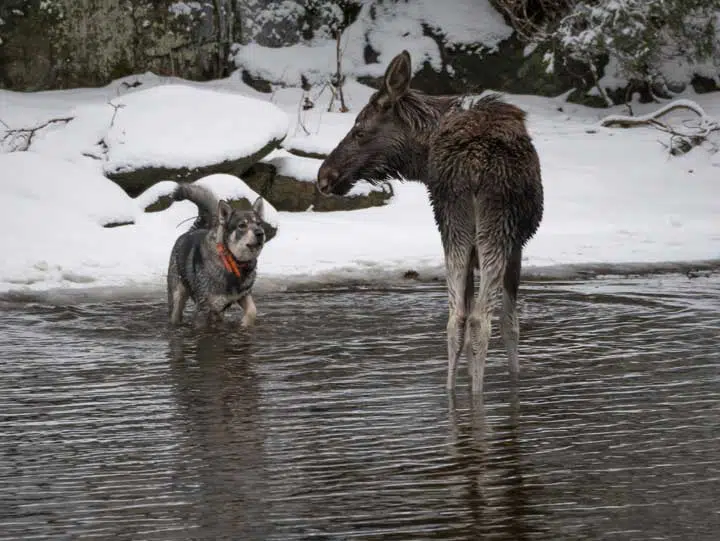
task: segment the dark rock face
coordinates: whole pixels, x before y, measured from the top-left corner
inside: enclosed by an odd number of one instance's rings
[[[176,75],[191,79],[204,79],[220,76],[225,66],[220,63],[219,45],[213,28],[208,28],[205,22],[213,17],[200,3],[188,3],[195,8],[183,11],[171,8],[177,3],[173,0],[142,1],[110,0],[95,3],[88,0],[53,0],[49,2],[34,2],[10,0],[20,7],[5,9],[4,2],[0,2],[0,15],[5,23],[0,28],[3,43],[0,47],[0,82],[4,87],[19,90],[37,90],[104,85],[122,76],[149,71],[162,75]]]
[[[180,13],[173,9],[174,0],[160,0],[156,2],[133,2],[130,9],[126,0],[105,0],[98,6],[84,0],[52,0],[53,10],[24,8],[23,16],[8,17],[5,25],[0,28],[0,85],[17,90],[60,88],[102,85],[122,76],[148,71],[163,75],[174,75],[190,79],[207,79],[225,75],[231,67],[228,54],[234,41],[241,41],[241,35],[219,36],[212,6],[189,3],[198,7]],[[443,63],[442,69],[437,73],[428,64],[414,77],[413,86],[432,94],[475,92],[489,88],[508,92],[556,95],[573,87],[584,87],[583,70],[558,66],[555,74],[546,73],[540,49],[525,57],[523,44],[514,36],[501,43],[498,52],[489,52],[480,44],[459,47],[448,44],[439,32],[426,26],[425,33],[437,43]],[[252,35],[243,37],[267,46],[291,45],[301,38],[302,28],[313,28],[323,21],[293,20],[291,14],[262,17],[272,6],[268,0],[259,0],[255,8],[245,15],[258,18]],[[272,92],[271,83],[243,71],[242,80],[260,92]],[[378,53],[367,43],[364,57],[368,63],[378,62]],[[376,80],[363,79],[374,86]],[[224,6],[230,0],[218,0]]]
[[[552,73],[548,73],[543,58],[546,50],[538,48],[526,56],[524,46],[514,35],[501,43],[496,52],[488,52],[479,47],[456,47],[445,45],[440,37],[432,36],[438,44],[443,62],[442,71],[436,71],[427,62],[412,78],[412,87],[430,94],[458,94],[469,93],[476,94],[489,89],[503,92],[549,96],[556,96],[574,87],[581,88],[591,88],[591,78],[586,66],[574,62],[557,66]],[[378,89],[382,78],[362,77],[360,81]]]

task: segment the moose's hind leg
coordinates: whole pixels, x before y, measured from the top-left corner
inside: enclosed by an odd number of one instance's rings
[[[446,386],[447,390],[453,390],[455,386],[458,363],[464,348],[468,315],[466,298],[468,294],[472,295],[472,283],[473,268],[471,264],[471,250],[458,250],[446,254],[447,281],[449,316],[447,326],[448,369]],[[471,289],[467,292],[468,284]],[[471,278],[468,281],[468,273]]]
[[[517,298],[519,286],[521,269],[521,247],[515,247],[507,263],[503,283],[503,295],[502,314],[500,320],[501,333],[508,359],[508,365],[511,378],[516,379],[519,374],[519,358],[518,354],[519,336],[519,323],[517,311]]]
[[[470,372],[472,383],[472,393],[480,393],[483,387],[484,371],[491,333],[491,319],[504,270],[504,262],[499,258],[484,258],[480,255],[479,286],[472,313],[469,320],[472,354],[470,361]]]

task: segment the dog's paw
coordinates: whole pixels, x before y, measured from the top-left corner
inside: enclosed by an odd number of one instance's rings
[[[244,310],[244,314],[239,325],[243,328],[247,328],[253,326],[257,315],[257,310],[255,304],[251,295],[248,295],[240,301],[241,306]]]
[[[253,315],[253,317],[244,316],[241,320],[240,322],[240,326],[242,329],[246,329],[251,327],[254,326],[255,320],[256,319]]]

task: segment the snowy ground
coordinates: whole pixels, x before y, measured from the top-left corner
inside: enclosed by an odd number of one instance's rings
[[[286,146],[313,151],[329,151],[346,132],[372,89],[350,82],[347,88],[352,113],[324,113],[328,96],[313,96],[318,107],[299,116],[300,90],[290,87],[265,96],[245,86],[237,77],[201,84],[146,75],[115,82],[106,88],[24,94],[0,91],[0,119],[12,128],[33,126],[79,110],[82,121],[52,126],[38,133],[29,152],[0,152],[0,290],[35,290],[103,286],[163,287],[170,247],[196,209],[185,201],[159,213],[143,214],[148,194],[132,199],[101,174],[108,164],[138,160],[135,149],[151,148],[144,156],[177,160],[180,156],[202,164],[202,155],[228,151],[217,131],[211,134],[216,144],[202,145],[203,134],[217,123],[220,131],[248,149],[287,128]],[[506,98],[529,111],[529,125],[541,158],[546,196],[545,218],[538,233],[525,250],[525,268],[537,273],[570,265],[683,262],[720,259],[720,154],[701,147],[682,157],[670,158],[662,143],[668,137],[648,127],[629,130],[597,128],[599,118],[609,113],[566,103],[562,100],[510,95]],[[338,213],[278,213],[279,233],[260,256],[260,287],[281,287],[301,283],[351,280],[394,280],[412,268],[422,276],[442,275],[442,249],[423,186],[395,181],[396,196],[387,207]],[[119,95],[134,113],[113,124],[114,162],[98,160],[96,145],[101,132],[107,132]],[[300,177],[311,180],[319,162],[276,153],[286,171],[298,170]],[[145,127],[153,114],[183,118],[182,131],[165,132],[153,124],[154,136]],[[246,189],[223,175],[204,180],[222,196]],[[716,117],[720,116],[720,95],[690,96]],[[102,228],[103,222],[136,220],[130,227]],[[176,109],[162,97],[177,96]],[[139,92],[153,87],[144,101]],[[652,109],[648,106],[637,106],[637,113]],[[136,80],[144,82],[135,89],[129,84]],[[300,119],[310,135],[298,126]],[[168,183],[155,189],[167,191]]]

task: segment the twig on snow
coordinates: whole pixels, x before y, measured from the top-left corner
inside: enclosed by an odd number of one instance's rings
[[[604,127],[612,127],[629,128],[641,126],[650,126],[671,135],[670,145],[666,145],[672,155],[684,154],[705,142],[711,133],[720,131],[720,121],[709,116],[700,105],[691,100],[680,99],[672,102],[649,114],[637,116],[611,115],[604,118],[599,124]],[[681,130],[659,120],[669,113],[678,110],[688,110],[696,114],[698,118],[692,126],[685,122],[686,129]]]
[[[114,126],[114,122],[116,118],[119,109],[125,107],[125,104],[113,104],[113,103],[109,101],[107,102],[114,110],[109,127],[111,128]]]
[[[30,128],[7,129],[0,140],[1,144],[7,144],[11,147],[11,151],[28,151],[35,135],[40,131],[55,123],[68,123],[74,119],[74,116],[51,119],[37,126]],[[7,125],[3,122],[6,127]]]

